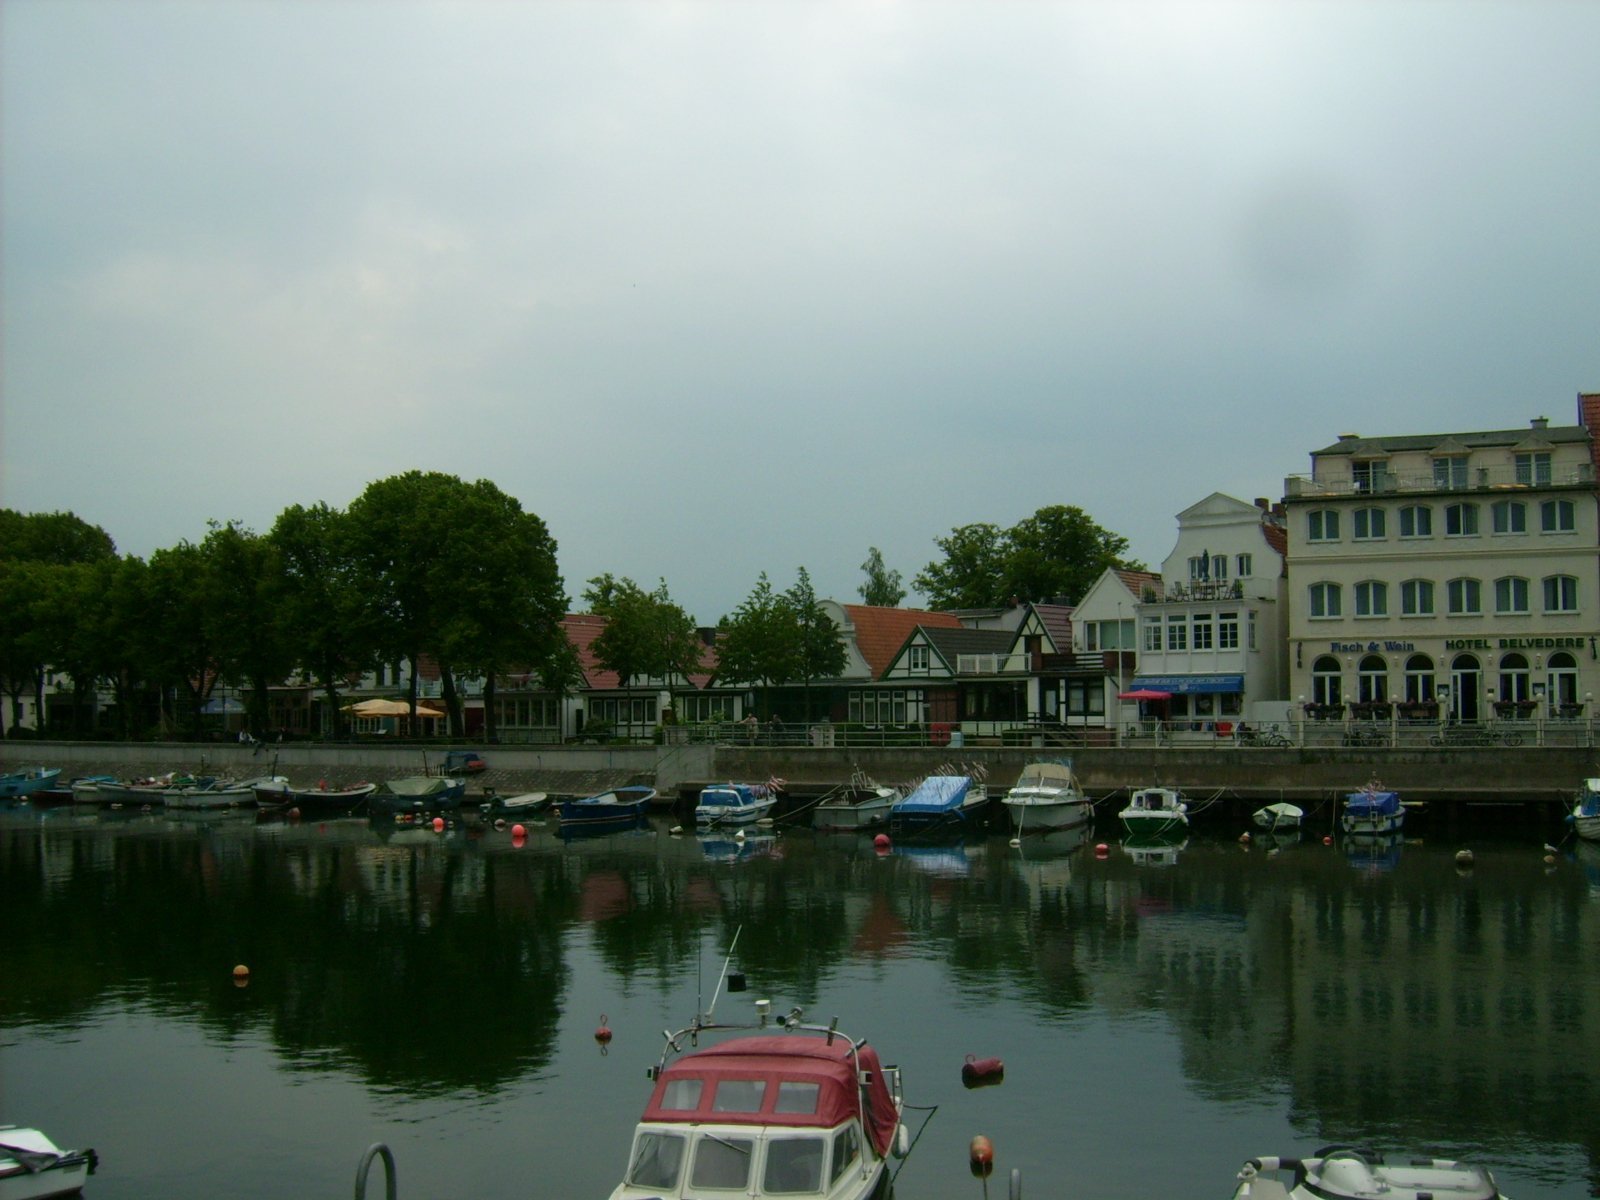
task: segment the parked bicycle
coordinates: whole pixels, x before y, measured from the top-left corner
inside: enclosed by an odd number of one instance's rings
[[[1377,727],[1367,726],[1356,726],[1346,730],[1342,739],[1344,746],[1369,747],[1384,746],[1388,744],[1388,735],[1386,731]]]
[[[1293,744],[1292,740],[1273,727],[1264,730],[1260,730],[1241,724],[1235,732],[1235,738],[1238,745],[1269,747],[1287,747]]]
[[[1502,744],[1511,747],[1520,745],[1523,740],[1522,734],[1516,730],[1496,731],[1487,725],[1448,725],[1429,737],[1429,744],[1435,746],[1451,746],[1484,747]]]

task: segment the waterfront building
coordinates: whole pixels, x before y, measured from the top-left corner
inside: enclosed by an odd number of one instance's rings
[[[1282,510],[1263,499],[1252,504],[1215,492],[1178,515],[1178,539],[1162,566],[1159,587],[1145,587],[1136,609],[1139,643],[1133,689],[1170,696],[1155,709],[1174,723],[1230,729],[1241,719],[1257,722],[1283,719],[1289,678],[1282,654],[1287,623],[1284,566],[1286,544]]]
[[[1600,630],[1600,524],[1596,484],[1600,450],[1600,394],[1579,395],[1577,425],[1553,427],[1541,416],[1525,427],[1494,431],[1370,437],[1348,434],[1311,454],[1311,472],[1285,480],[1288,545],[1290,690],[1311,718],[1437,719],[1564,718],[1583,716],[1600,677],[1595,651]]]
[[[1117,694],[1131,689],[1138,658],[1138,607],[1147,597],[1153,599],[1163,593],[1161,575],[1150,571],[1108,568],[1093,582],[1073,611],[1072,648],[1080,664],[1091,664],[1099,667],[1093,682],[1085,679],[1074,689],[1082,694],[1074,701],[1097,711],[1100,719],[1091,723],[1105,726],[1114,722],[1121,708]]]

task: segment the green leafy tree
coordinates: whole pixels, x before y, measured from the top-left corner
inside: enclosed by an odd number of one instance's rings
[[[310,507],[294,505],[280,513],[268,537],[277,549],[283,577],[283,616],[286,633],[297,652],[299,665],[305,668],[321,690],[332,718],[335,737],[345,733],[340,688],[377,656],[379,637],[360,586],[345,514],[321,502]]]
[[[234,522],[223,524],[213,522],[201,546],[203,592],[216,670],[231,683],[247,690],[247,724],[254,733],[264,733],[270,723],[268,698],[270,685],[282,683],[295,665],[294,646],[288,636],[285,618],[286,579],[277,545]]]
[[[486,480],[454,489],[441,520],[453,534],[436,566],[436,583],[448,592],[438,600],[442,621],[438,653],[451,672],[469,670],[483,677],[487,735],[496,737],[495,698],[496,676],[513,665],[535,671],[543,680],[558,679],[564,687],[571,647],[560,626],[567,600],[557,563],[555,542],[541,519],[523,510],[519,502]],[[459,700],[452,706],[452,726],[461,732]]]
[[[0,559],[0,685],[10,702],[10,725],[13,730],[22,723],[22,697],[34,694],[37,704],[42,704],[42,689],[47,665],[53,653],[47,628],[41,618],[40,597],[48,592],[47,577],[52,568],[47,564],[33,561]],[[42,725],[43,709],[36,707]]]
[[[1003,603],[1007,540],[1004,532],[991,523],[978,523],[954,528],[948,536],[934,539],[944,555],[943,560],[929,563],[913,580],[913,586],[926,597],[931,607],[940,610],[983,607]]]
[[[590,646],[599,663],[618,674],[625,688],[635,680],[658,679],[669,682],[673,677],[686,677],[700,668],[701,644],[693,618],[671,598],[664,578],[653,592],[646,592],[629,578],[617,578],[608,573],[590,580],[583,597],[592,612],[606,618],[606,627]]]
[[[763,693],[763,709],[770,716],[770,688],[800,677],[802,652],[800,630],[789,600],[774,590],[766,573],[762,571],[753,590],[734,612],[724,617],[719,624],[718,650],[718,675],[723,681],[761,685]]]
[[[357,584],[368,605],[367,616],[375,633],[377,655],[372,662],[408,660],[411,665],[408,693],[413,710],[418,702],[420,659],[441,642],[444,617],[439,606],[447,591],[439,585],[437,567],[451,535],[437,515],[445,510],[453,492],[463,486],[455,476],[415,470],[370,484],[348,509],[350,544]]]
[[[798,644],[797,675],[804,688],[805,719],[809,722],[811,688],[816,680],[835,678],[842,674],[848,662],[848,655],[840,629],[827,613],[816,595],[805,567],[798,569],[797,581],[783,596],[795,626]]]
[[[1080,507],[1059,505],[1045,507],[1006,531],[986,522],[955,528],[948,537],[935,540],[944,553],[943,560],[928,564],[913,582],[936,610],[1002,606],[1013,600],[1041,603],[1060,598],[1064,603],[1075,604],[1106,568],[1143,569],[1143,564],[1124,557],[1128,540],[1099,526]]]
[[[216,652],[212,639],[214,624],[208,617],[208,600],[204,583],[205,557],[200,547],[185,540],[173,547],[159,549],[150,556],[145,594],[148,606],[142,628],[142,649],[152,680],[162,693],[163,723],[170,728],[186,722],[196,739],[201,735],[201,710],[215,683]]]
[[[21,560],[62,564],[101,561],[115,557],[115,546],[110,536],[100,527],[91,525],[72,513],[25,514],[9,509],[0,509],[0,559]]]
[[[866,577],[858,591],[865,605],[887,607],[897,607],[907,594],[899,571],[886,568],[880,549],[871,546],[867,559],[860,565]]]

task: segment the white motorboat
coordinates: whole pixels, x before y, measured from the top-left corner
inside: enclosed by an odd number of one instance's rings
[[[0,1125],[0,1200],[38,1200],[45,1197],[70,1195],[79,1192],[99,1164],[95,1150],[63,1150],[37,1129]]]
[[[813,810],[812,822],[813,828],[825,830],[857,830],[877,828],[887,824],[894,804],[904,796],[900,789],[878,784],[858,768],[852,775],[850,782],[835,789],[820,799]]]
[[[883,1064],[866,1039],[854,1039],[830,1026],[803,1024],[801,1009],[769,1021],[767,1001],[757,1001],[759,1025],[721,1026],[699,1018],[688,1028],[669,1035],[661,1061],[649,1071],[655,1087],[634,1135],[626,1176],[610,1200],[677,1200],[717,1193],[749,1197],[782,1196],[787,1199],[866,1200],[885,1186],[888,1157],[907,1153],[909,1138],[901,1122],[904,1108],[899,1067]],[[716,1033],[740,1029],[750,1034],[706,1044]]]
[[[1257,827],[1271,831],[1299,829],[1305,813],[1298,806],[1285,802],[1275,802],[1256,810],[1252,818],[1253,822]]]
[[[707,787],[702,790],[694,811],[694,819],[697,825],[704,827],[750,825],[768,815],[777,803],[779,789],[773,784],[726,783]]]
[[[1026,831],[1070,828],[1087,823],[1092,815],[1092,804],[1079,785],[1070,760],[1044,760],[1026,765],[1015,784],[1001,800],[1017,833]]]
[[[1131,838],[1155,838],[1185,835],[1188,827],[1188,805],[1181,792],[1173,788],[1154,786],[1133,791],[1127,806],[1120,811],[1119,819]]]
[[[1584,781],[1568,818],[1580,838],[1592,841],[1600,841],[1600,778],[1589,778]]]
[[[1337,1146],[1324,1148],[1309,1158],[1265,1157],[1249,1160],[1240,1171],[1233,1200],[1368,1200],[1381,1195],[1386,1200],[1503,1200],[1493,1177],[1485,1168],[1452,1160],[1389,1157]],[[1282,1171],[1290,1175],[1286,1182],[1278,1176]]]

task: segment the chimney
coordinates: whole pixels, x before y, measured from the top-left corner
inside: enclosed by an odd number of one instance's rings
[[[1268,499],[1264,497],[1258,497],[1254,499],[1254,506],[1263,512],[1270,512]]]
[[[1338,435],[1338,442],[1343,443],[1359,440],[1360,436],[1358,433],[1351,432],[1349,433],[1342,433]]]
[[[1546,430],[1548,427],[1548,418],[1542,416],[1531,419],[1531,428],[1535,430]]]

